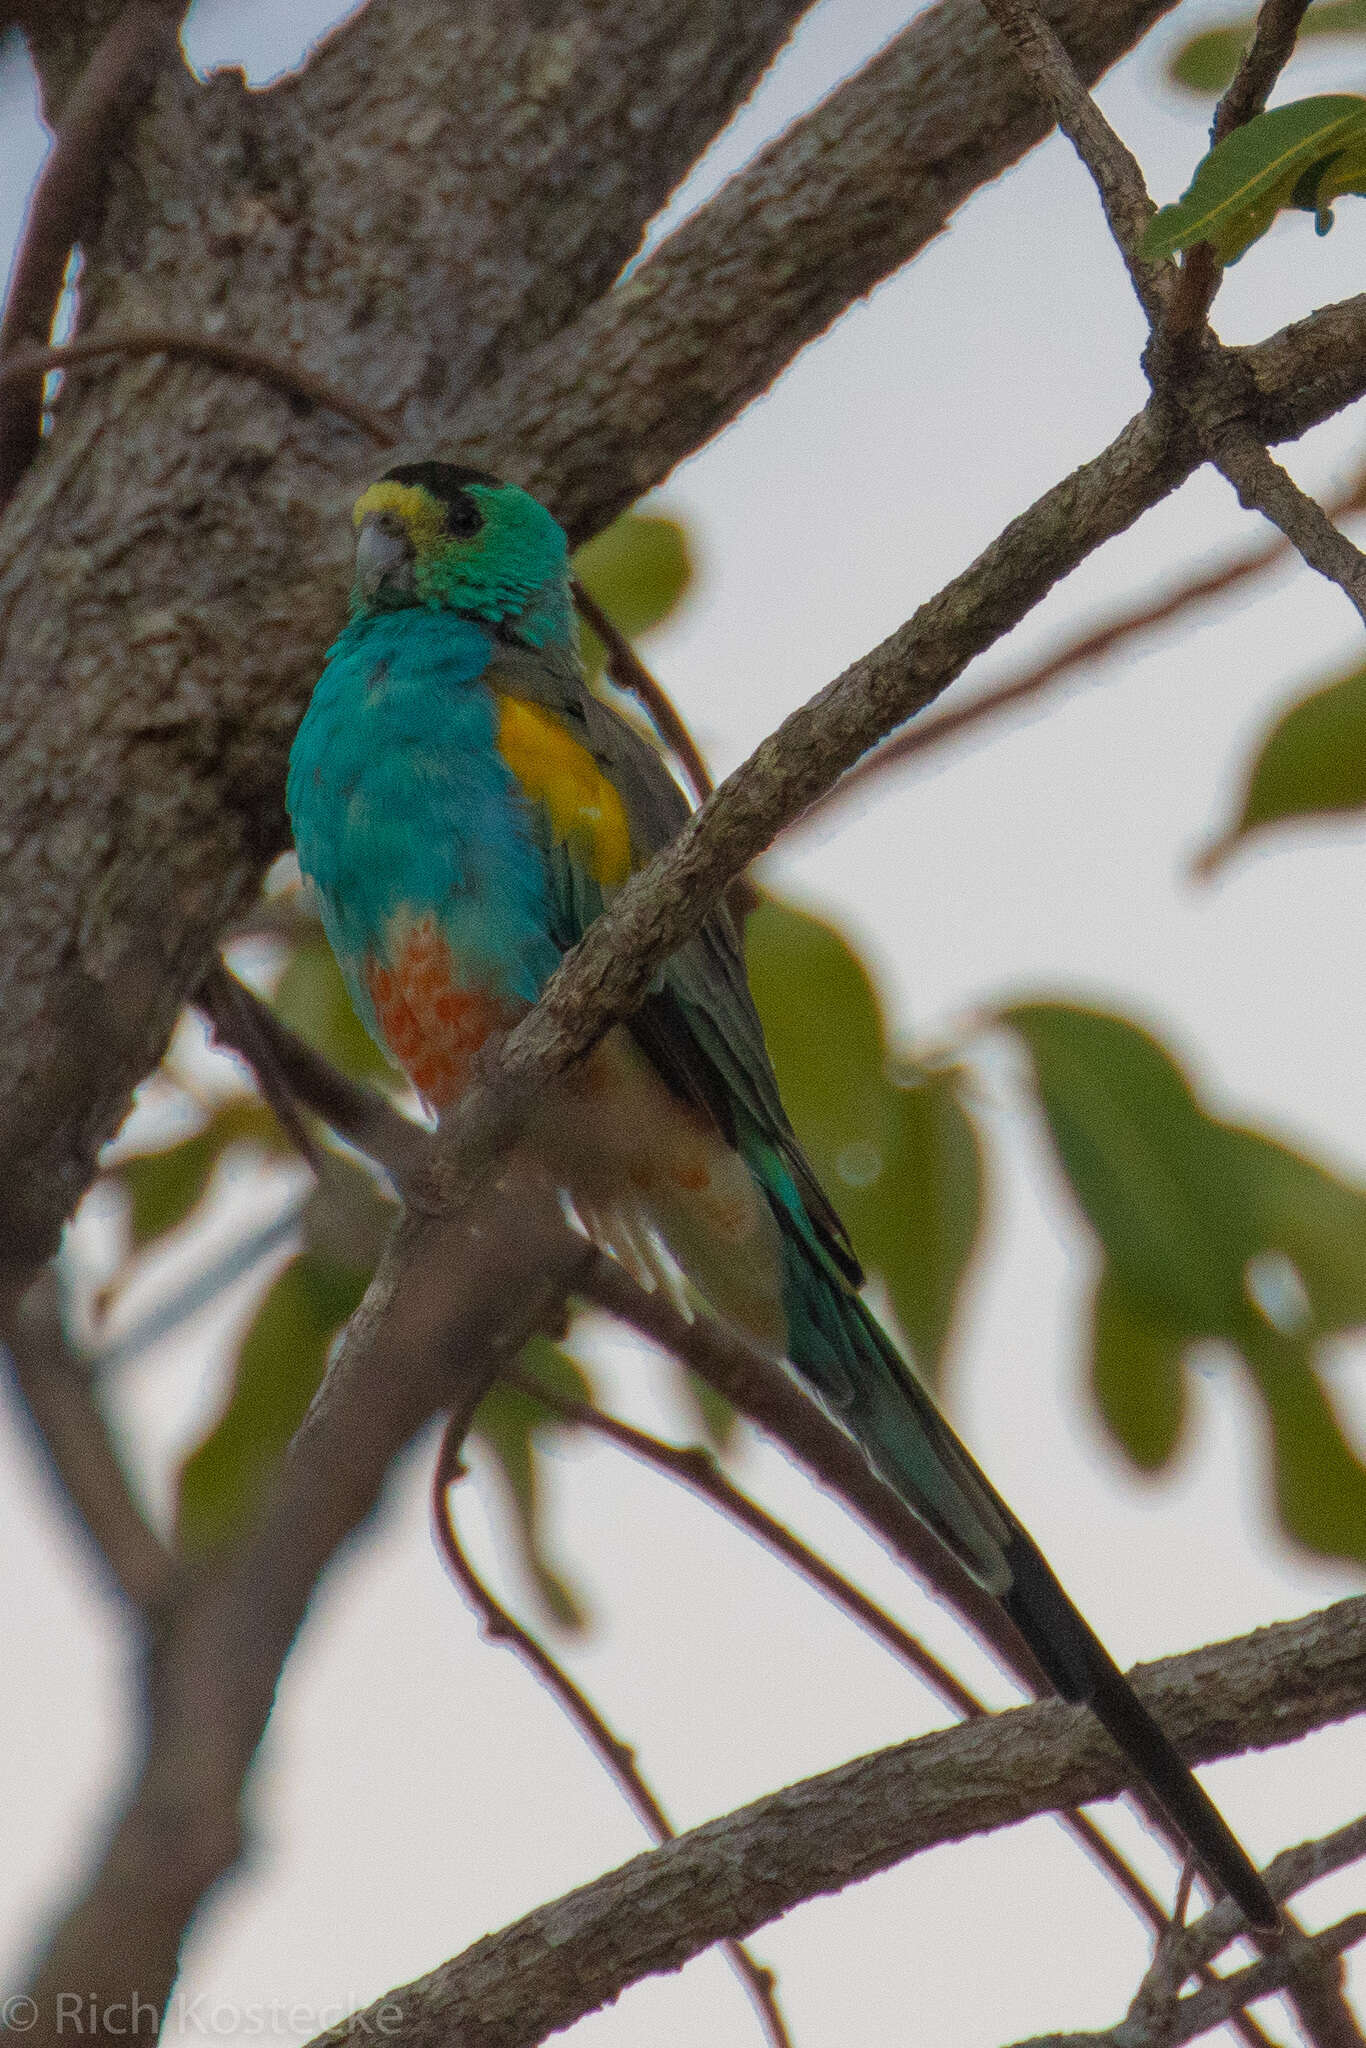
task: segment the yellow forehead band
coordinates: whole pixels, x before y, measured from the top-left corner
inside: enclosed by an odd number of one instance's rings
[[[443,509],[437,500],[420,487],[383,479],[369,487],[357,500],[353,512],[353,521],[358,529],[367,515],[385,513],[395,516],[403,523],[418,557],[428,556],[449,543]]]

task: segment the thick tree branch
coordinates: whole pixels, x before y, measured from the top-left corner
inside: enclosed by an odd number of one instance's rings
[[[42,1453],[105,1572],[138,1616],[155,1615],[171,1590],[173,1560],[136,1502],[98,1406],[85,1363],[73,1354],[63,1331],[55,1274],[50,1273],[29,1293],[20,1310],[0,1326],[0,1339]]]
[[[530,2048],[649,1974],[672,1969],[721,1938],[745,1935],[806,1899],[834,1891],[933,1845],[1115,1793],[1124,1778],[1117,1754],[1084,1713],[1052,1702],[940,1732],[810,1779],[705,1825],[532,1913],[384,2001],[403,2015],[390,2037],[403,2048],[432,2048],[458,2038],[464,2048]],[[1366,1703],[1366,1597],[1301,1620],[1135,1671],[1134,1680],[1147,1703],[1194,1761],[1288,1740],[1322,1721],[1358,1713]],[[340,2048],[354,2022],[317,2039]]]
[[[151,1673],[148,1744],[137,1782],[90,1887],[58,1928],[31,1988],[39,2016],[28,2040],[47,2048],[63,2039],[58,1995],[78,1983],[109,2018],[108,2048],[134,2033],[145,2039],[173,1981],[183,1934],[200,1901],[241,1852],[241,1786],[269,1712],[276,1682],[318,1578],[338,1547],[370,1515],[393,1456],[435,1412],[451,1407],[466,1419],[495,1372],[546,1315],[554,1316],[586,1253],[535,1172],[511,1161],[466,1215],[449,1221],[411,1220],[400,1226],[279,1477],[271,1499],[240,1550],[193,1573],[164,1617]],[[127,2000],[143,2001],[130,2030]]]
[[[448,431],[452,444],[494,461],[551,502],[576,539],[586,537],[723,426],[843,310],[933,240],[962,201],[1042,139],[1048,120],[977,0],[942,0],[845,85],[771,146],[569,331],[513,366],[495,387],[472,398]],[[1167,0],[1132,0],[1098,9],[1086,0],[1065,0],[1046,12],[1084,78],[1095,79],[1167,9]]]
[[[154,1063],[178,1007],[201,981],[224,923],[244,908],[283,837],[284,753],[339,613],[348,499],[371,466],[347,428],[296,397],[202,363],[154,358],[67,380],[51,440],[9,511],[0,540],[0,743],[7,770],[0,802],[0,965],[8,1028],[0,1047],[0,1155],[6,1166],[0,1250],[8,1292],[47,1255],[136,1079]],[[441,0],[375,0],[302,75],[262,95],[225,73],[201,87],[178,65],[163,72],[149,117],[118,139],[101,226],[84,247],[82,338],[171,327],[272,350],[430,442],[458,394],[582,310],[635,252],[645,221],[748,90],[801,9],[795,0],[763,0],[740,19],[720,0],[679,11],[664,1],[557,0],[551,16],[510,0],[454,11]],[[66,38],[55,31],[39,62],[66,65]]]

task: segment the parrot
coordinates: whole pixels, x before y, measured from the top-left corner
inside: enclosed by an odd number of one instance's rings
[[[359,1018],[437,1118],[462,1098],[481,1050],[532,1008],[561,960],[629,878],[676,834],[691,807],[657,747],[587,685],[578,654],[566,533],[534,495],[481,469],[435,459],[397,464],[358,497],[350,619],[331,648],[292,747],[285,795],[299,861]],[[1006,1613],[1063,1700],[1088,1703],[1207,1875],[1256,1927],[1276,1928],[1278,1910],[1246,1852],[864,1300],[856,1253],[787,1120],[746,976],[738,926],[723,902],[662,967],[641,1005],[535,1106],[527,1136],[593,1240],[639,1274],[680,1273],[714,1311],[783,1362],[859,1445],[876,1473]]]

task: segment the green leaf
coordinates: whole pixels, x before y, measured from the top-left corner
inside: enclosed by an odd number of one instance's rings
[[[939,1382],[954,1312],[982,1226],[984,1165],[977,1130],[960,1099],[961,1074],[956,1068],[922,1069],[911,1085],[889,1088],[883,1172],[870,1192],[877,1214],[864,1222],[861,1239],[867,1259],[887,1285],[900,1326],[914,1347],[917,1363],[931,1385]]]
[[[1366,1564],[1366,1468],[1349,1446],[1325,1390],[1311,1365],[1307,1346],[1284,1343],[1270,1332],[1248,1357],[1271,1427],[1276,1502],[1285,1530],[1314,1553]]]
[[[1202,855],[1197,867],[1204,873],[1213,869],[1252,833],[1288,819],[1350,813],[1366,807],[1366,669],[1362,667],[1297,702],[1279,718],[1262,741],[1249,774],[1235,823]]]
[[[1223,91],[1231,81],[1255,30],[1255,23],[1250,16],[1245,25],[1212,29],[1193,36],[1178,48],[1168,61],[1168,77],[1172,83],[1192,93],[1212,96]]]
[[[1206,97],[1221,93],[1233,79],[1244,50],[1251,45],[1257,18],[1250,12],[1237,22],[1196,35],[1180,46],[1168,62],[1168,78],[1181,88]],[[1297,44],[1310,39],[1335,36],[1358,37],[1366,32],[1366,0],[1325,0],[1309,9],[1298,30]]]
[[[317,935],[297,945],[282,977],[273,1004],[279,1017],[351,1078],[396,1080],[395,1072],[357,1016],[328,942],[320,928]]]
[[[320,1381],[332,1341],[359,1304],[369,1274],[305,1250],[278,1276],[264,1298],[241,1348],[226,1405],[210,1432],[183,1464],[179,1482],[178,1533],[185,1552],[197,1555],[235,1539],[251,1520]]]
[[[1297,101],[1265,112],[1236,130],[1204,157],[1179,202],[1161,209],[1146,231],[1139,253],[1153,261],[1208,240],[1223,263],[1233,263],[1267,229],[1280,209],[1295,207],[1314,211],[1320,233],[1332,224],[1329,201],[1343,192],[1361,190],[1366,176],[1366,100],[1354,95],[1328,95]]]
[[[624,635],[632,639],[655,627],[674,610],[691,583],[693,568],[686,530],[678,521],[654,515],[626,513],[577,552],[574,558],[574,573]],[[583,628],[582,651],[590,681],[601,672],[604,650],[591,629]]]
[[[745,942],[750,981],[787,1111],[820,1179],[843,1216],[882,1171],[887,1099],[890,1092],[883,1018],[879,998],[861,960],[835,928],[788,905],[765,898],[747,919]]]
[[[1128,1292],[1111,1265],[1105,1265],[1092,1300],[1090,1364],[1092,1388],[1100,1412],[1113,1438],[1142,1471],[1156,1471],[1169,1460],[1178,1445],[1186,1420],[1183,1356],[1188,1341],[1180,1330],[1154,1315]]]
[[[906,1086],[892,1071],[881,1002],[863,962],[836,929],[802,912],[767,898],[747,920],[746,947],[750,978],[787,1111],[863,1262],[887,1287],[899,1322],[927,1378],[939,1375],[954,1310],[982,1224],[982,1162],[976,1132],[959,1098],[961,1077],[956,1069],[914,1069]]]
[[[110,1171],[127,1192],[130,1238],[139,1251],[153,1240],[183,1224],[202,1199],[222,1152],[234,1144],[254,1144],[275,1153],[291,1149],[274,1115],[260,1102],[238,1101],[225,1104],[198,1133],[162,1150],[139,1154],[122,1161]]]
[[[679,1364],[676,1375],[678,1390],[695,1419],[708,1444],[720,1454],[728,1449],[734,1439],[740,1420],[739,1413],[730,1402],[696,1374]]]
[[[523,1567],[551,1619],[570,1631],[586,1627],[585,1606],[554,1552],[544,1518],[538,1465],[549,1439],[575,1427],[523,1390],[498,1381],[477,1408],[472,1429],[495,1460],[504,1481],[512,1533]],[[524,1347],[518,1363],[553,1391],[583,1401],[592,1401],[592,1387],[579,1364],[546,1337],[535,1337]]]
[[[1235,1340],[1248,1311],[1242,1276],[1248,1260],[1260,1248],[1250,1194],[1232,1167],[1222,1127],[1202,1112],[1178,1066],[1150,1035],[1120,1017],[1055,1003],[1016,1005],[1002,1012],[1002,1021],[1023,1038],[1032,1056],[1039,1097],[1061,1164],[1125,1291],[1145,1311],[1194,1335],[1226,1335]]]
[[[1253,1207],[1261,1273],[1243,1273],[1265,1320],[1288,1335],[1335,1333],[1366,1326],[1366,1190],[1349,1183],[1319,1163],[1255,1130],[1225,1125],[1224,1132],[1236,1176],[1244,1183]]]

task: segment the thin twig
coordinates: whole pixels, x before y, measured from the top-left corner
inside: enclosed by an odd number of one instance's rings
[[[1053,1692],[1003,1609],[974,1583],[954,1558],[887,1487],[876,1479],[852,1441],[808,1398],[799,1394],[772,1360],[732,1329],[703,1314],[690,1321],[660,1293],[647,1293],[614,1262],[601,1256],[586,1268],[578,1292],[670,1350],[801,1462],[815,1478],[851,1507],[930,1588],[945,1597],[1001,1660],[1036,1697],[1047,1698]],[[1132,1797],[1179,1859],[1186,1841],[1141,1784],[1129,1788]]]
[[[383,414],[317,374],[274,353],[245,343],[186,330],[158,328],[121,330],[66,343],[27,348],[0,356],[0,391],[54,369],[70,369],[108,357],[138,358],[159,355],[188,358],[249,377],[294,398],[322,407],[351,422],[382,448],[395,445],[398,439],[397,427]]]
[[[273,1085],[316,1113],[336,1132],[383,1167],[401,1191],[431,1147],[429,1132],[406,1117],[375,1090],[349,1079],[280,1020],[266,1003],[220,962],[207,974],[196,999],[209,1017],[217,1039],[240,1053],[260,1076],[263,1068],[270,1073]]]
[[[506,1643],[548,1691],[573,1722],[657,1843],[675,1840],[677,1834],[639,1767],[632,1747],[617,1737],[584,1691],[535,1636],[511,1615],[479,1577],[461,1545],[451,1510],[450,1489],[464,1473],[460,1455],[464,1429],[449,1425],[442,1439],[433,1476],[431,1496],[432,1520],[439,1551],[447,1568],[479,1620],[481,1632],[488,1641]],[[773,2048],[791,2048],[791,2040],[777,2000],[774,1973],[756,1961],[741,1942],[727,1939],[722,1946],[752,2001]]]
[[[1190,2039],[1190,2034],[1164,2033],[1162,2023],[1177,2012],[1180,1988],[1189,1977],[1202,1971],[1228,1942],[1246,1931],[1222,1899],[1190,1926],[1176,1927],[1158,1948],[1132,2002],[1124,2024],[1140,2040]],[[1340,1988],[1313,1957],[1302,1953],[1283,1983],[1310,2041],[1350,2048],[1362,2038]],[[1292,1847],[1276,1857],[1264,1873],[1269,1890],[1281,1902],[1321,1877],[1366,1854],[1366,1817],[1359,1817],[1320,1839]],[[1285,1933],[1259,1944],[1265,1958],[1273,1961],[1289,1948],[1302,1951],[1308,1936],[1288,1909],[1284,1914]]]
[[[154,1615],[165,1603],[172,1584],[173,1559],[138,1506],[94,1394],[89,1370],[65,1339],[56,1274],[49,1267],[0,1334],[18,1388],[47,1461],[74,1514],[115,1585],[133,1609],[144,1616]]]
[[[588,1430],[702,1496],[793,1566],[900,1658],[954,1711],[966,1720],[987,1712],[981,1702],[946,1666],[825,1560],[730,1481],[710,1452],[701,1446],[677,1446],[651,1435],[590,1404],[547,1387],[534,1373],[513,1365],[500,1376],[568,1422]]]
[[[220,1044],[230,1046],[249,1062],[262,1095],[307,1166],[317,1177],[324,1170],[318,1147],[300,1112],[298,1093],[286,1075],[272,1037],[261,1024],[257,1011],[271,1014],[221,962],[216,962],[204,979],[196,999]]]
[[[966,1720],[980,1718],[988,1710],[948,1668],[837,1570],[731,1482],[708,1451],[702,1448],[673,1446],[586,1403],[548,1388],[535,1374],[513,1365],[500,1376],[565,1419],[595,1433],[702,1496],[791,1565],[887,1647]],[[1097,1823],[1079,1807],[1056,1816],[1161,1937],[1171,1932],[1169,1915]],[[1230,2023],[1249,2048],[1272,2048],[1266,2035],[1249,2014],[1232,2014]]]
[[[598,1255],[577,1282],[577,1292],[685,1362],[867,1523],[887,1548],[937,1595],[947,1600],[1026,1688],[1042,1696],[1051,1689],[1001,1610],[874,1473],[852,1439],[800,1390],[771,1358],[737,1332],[702,1315],[690,1321],[659,1291],[647,1293],[614,1260]]]
[[[1229,2021],[1238,2006],[1287,1990],[1297,1974],[1309,1968],[1321,1972],[1349,1948],[1366,1938],[1366,1913],[1358,1911],[1318,1934],[1287,1941],[1281,1949],[1251,1964],[1209,1982],[1199,1991],[1174,2003],[1153,2026],[1143,2026],[1126,2017],[1116,2027],[1098,2032],[1047,2034],[1014,2044],[1014,2048],[1177,2048]]]
[[[596,1434],[704,1498],[793,1567],[904,1663],[963,1719],[976,1719],[988,1711],[980,1700],[947,1666],[841,1573],[729,1479],[710,1452],[703,1447],[672,1445],[587,1403],[548,1388],[535,1374],[513,1365],[501,1377],[566,1420]],[[1168,1915],[1104,1834],[1085,1814],[1060,1815],[1159,1933],[1169,1928]]]
[[[1264,0],[1258,15],[1253,41],[1240,62],[1234,77],[1217,105],[1210,132],[1211,148],[1263,110],[1270,93],[1295,47],[1298,31],[1311,0]]]
[[[1366,556],[1338,529],[1320,504],[1305,493],[1248,428],[1231,423],[1212,430],[1208,438],[1212,461],[1233,486],[1244,508],[1259,511],[1281,530],[1310,566],[1341,588],[1366,624]]]
[[[1082,82],[1070,56],[1053,28],[1028,0],[984,0],[997,26],[1011,45],[1022,69],[1089,171],[1099,193],[1106,218],[1141,305],[1154,324],[1177,283],[1173,266],[1143,261],[1136,251],[1155,209],[1136,158],[1106,120]]]
[[[302,1228],[310,1199],[307,1193],[290,1197],[278,1215],[229,1247],[220,1257],[140,1318],[130,1330],[100,1346],[88,1356],[88,1371],[99,1379],[132,1363],[190,1319],[212,1306],[228,1288],[236,1284],[272,1253],[282,1248]]]
[[[840,1889],[942,1841],[959,1840],[1032,1811],[1087,1801],[1116,1786],[1122,1771],[1113,1747],[1080,1711],[1049,1702],[943,1730],[826,1772],[695,1828],[524,1917],[397,1993],[396,2048],[434,2048],[469,2035],[509,2048],[530,2048],[648,1975],[673,1968],[726,1935],[745,1936],[805,1898]],[[1334,1690],[1342,1712],[1360,1712],[1366,1675],[1366,1601],[1359,1597],[1305,1623],[1279,1624],[1238,1642],[1168,1660],[1137,1675],[1140,1690],[1188,1754],[1209,1759],[1215,1750],[1288,1739],[1308,1712],[1319,1725]],[[343,2048],[377,2025],[381,2000],[321,2038],[316,2048]]]
[[[711,795],[714,786],[704,760],[685,724],[665,691],[639,658],[631,644],[577,577],[570,584],[578,611],[605,646],[608,673],[617,686],[639,699],[665,744],[683,768],[699,804]]]
[[[1211,149],[1264,108],[1267,98],[1294,47],[1298,30],[1310,0],[1264,0],[1257,19],[1256,31],[1234,77],[1217,106],[1210,131]],[[1167,309],[1166,331],[1173,340],[1189,337],[1203,329],[1222,278],[1222,269],[1209,242],[1202,242],[1186,252],[1181,262],[1178,286]]]
[[[115,129],[127,119],[132,100],[149,89],[159,62],[174,49],[178,8],[160,0],[132,0],[118,15],[94,51],[66,103],[53,145],[33,193],[0,327],[0,360],[7,360],[27,342],[45,342],[51,328],[70,253],[100,196]],[[7,504],[38,448],[41,432],[43,365],[35,360],[40,350],[27,354],[18,373],[4,379],[5,395],[0,398],[0,508]]]
[[[1041,694],[1053,684],[1081,668],[1090,668],[1125,641],[1168,623],[1188,610],[1286,562],[1297,553],[1284,536],[1279,534],[1213,569],[1177,583],[1163,594],[1153,594],[1114,614],[1109,620],[1069,641],[1042,662],[953,709],[919,721],[871,752],[787,829],[795,832],[819,819],[869,783],[939,745]],[[1366,474],[1365,470],[1324,508],[1334,520],[1366,509]]]

